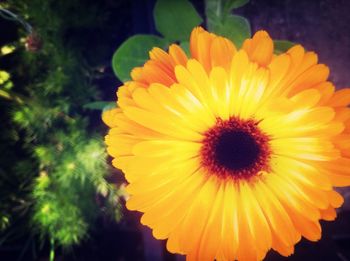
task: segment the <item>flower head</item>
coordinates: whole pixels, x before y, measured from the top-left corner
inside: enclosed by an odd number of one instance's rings
[[[31,52],[36,52],[40,50],[42,48],[43,44],[42,40],[39,35],[35,32],[31,32],[27,37],[25,40],[25,46],[26,50],[30,51]]]
[[[327,80],[329,71],[325,65],[318,64],[316,53],[306,52],[300,44],[280,55],[273,55],[273,42],[265,31],[258,31],[252,39],[247,39],[240,50],[228,39],[209,33],[199,27],[193,30],[190,41],[191,58],[177,45],[170,45],[168,53],[155,47],[150,53],[150,59],[143,67],[135,68],[131,74],[133,80],[124,84],[117,92],[119,108],[106,112],[103,119],[111,128],[106,138],[109,154],[114,157],[113,165],[123,171],[129,183],[127,190],[130,195],[127,205],[128,209],[144,212],[140,222],[152,228],[154,237],[167,240],[168,251],[187,255],[188,260],[261,260],[271,248],[285,256],[292,254],[296,243],[303,237],[316,242],[321,236],[320,220],[335,220],[336,214],[335,209],[343,203],[343,199],[332,187],[350,185],[350,109],[346,107],[350,101],[350,89],[335,91],[333,84]]]

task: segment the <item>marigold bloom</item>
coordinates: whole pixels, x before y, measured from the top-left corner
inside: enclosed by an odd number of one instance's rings
[[[324,64],[318,64],[316,53],[306,52],[300,44],[280,55],[273,55],[273,42],[265,31],[258,31],[252,39],[247,39],[239,51],[228,39],[209,33],[199,27],[193,30],[190,41],[190,59],[178,45],[170,45],[168,53],[155,47],[150,53],[150,60],[143,66],[132,71],[132,81],[125,83],[117,92],[119,108],[106,112],[102,118],[111,128],[106,138],[109,154],[114,158],[113,165],[123,171],[129,184],[126,191],[131,195],[127,203],[128,209],[144,212],[140,222],[152,228],[155,238],[166,239],[169,252],[186,254],[188,260],[261,260],[271,248],[285,256],[291,255],[297,242],[303,237],[315,242],[321,238],[320,220],[334,220],[336,216],[335,208],[342,206],[343,199],[332,187],[350,185],[350,109],[346,107],[350,101],[350,88],[336,91],[332,83],[327,80],[330,71]]]

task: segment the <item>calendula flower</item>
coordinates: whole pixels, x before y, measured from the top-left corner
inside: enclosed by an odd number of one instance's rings
[[[131,74],[133,80],[124,84],[117,92],[119,108],[108,111],[102,117],[111,128],[106,138],[109,154],[114,157],[113,165],[123,171],[128,182],[127,190],[130,196],[127,202],[127,209],[143,212],[141,222],[152,229],[154,237],[167,240],[167,248],[170,252],[188,255],[187,260],[261,260],[271,248],[286,257],[293,253],[295,244],[303,237],[315,242],[321,238],[320,220],[334,220],[336,216],[335,208],[340,207],[344,200],[332,187],[350,185],[350,111],[347,107],[350,101],[350,89],[336,91],[332,83],[327,80],[330,71],[324,64],[318,64],[316,53],[306,52],[300,44],[279,55],[274,55],[273,41],[265,31],[258,31],[252,39],[247,39],[240,50],[228,39],[209,33],[199,27],[193,30],[190,41],[191,58],[177,45],[170,45],[168,53],[156,47],[150,53],[150,60],[142,67],[134,69]]]

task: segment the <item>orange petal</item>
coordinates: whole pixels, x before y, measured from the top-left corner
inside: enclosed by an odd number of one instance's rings
[[[328,221],[332,221],[336,219],[337,214],[334,208],[330,206],[330,207],[327,208],[327,209],[319,211],[321,212],[321,218]]]
[[[143,66],[142,76],[148,84],[155,83],[160,83],[167,86],[171,86],[175,81],[174,72],[172,72],[165,66],[160,63],[155,62],[155,61],[150,60]]]
[[[236,48],[233,43],[229,40],[225,38],[221,37],[218,37],[214,39],[210,48],[211,62],[211,64],[214,68],[214,66],[219,66],[224,67],[227,71],[231,63],[233,56],[236,52]]]
[[[331,206],[335,208],[339,208],[344,203],[344,199],[342,195],[336,191],[334,190],[330,191],[328,193],[330,204]]]
[[[289,95],[293,95],[308,88],[326,81],[329,75],[329,68],[326,66],[322,64],[317,64],[302,72],[293,82],[289,84],[289,86],[287,90],[290,90]]]
[[[203,66],[207,72],[209,72],[211,67],[210,52],[210,47],[212,43],[216,36],[206,31],[202,28],[201,27],[197,27],[192,31],[190,41],[190,49],[192,57],[200,62]]]
[[[149,56],[151,60],[157,61],[161,63],[165,66],[171,69],[173,68],[175,64],[172,58],[168,53],[161,49],[157,47],[155,47],[149,52]]]
[[[176,82],[175,75],[175,66],[180,64],[181,65],[185,65],[187,61],[187,57],[183,50],[178,45],[174,44],[169,47],[168,52],[156,47],[152,49],[149,53],[150,60],[145,63],[143,67],[136,67],[131,71],[131,75],[132,79],[142,85],[142,87],[148,87],[149,84],[154,83],[161,83],[168,86]]]
[[[348,106],[350,103],[350,88],[345,88],[347,89],[342,89],[338,91],[335,92],[333,96],[328,103],[330,106],[339,107],[344,106]]]
[[[349,186],[350,184],[350,159],[348,158],[343,158],[345,157],[328,162],[318,162],[321,171],[328,175],[331,181],[334,186]]]
[[[327,103],[331,97],[332,97],[335,90],[335,89],[334,85],[330,82],[323,82],[315,86],[312,87],[320,92],[321,96],[320,101],[319,99],[318,105],[322,105],[327,104]]]
[[[243,44],[242,50],[243,48],[247,53],[250,59],[251,60],[258,63],[261,66],[266,66],[270,63],[273,56],[273,42],[272,40],[266,31],[258,31],[253,37],[252,39],[247,39]]]
[[[173,59],[176,65],[181,65],[185,66],[187,62],[187,56],[183,50],[182,49],[182,48],[175,44],[171,44],[169,48],[169,53],[170,55]]]

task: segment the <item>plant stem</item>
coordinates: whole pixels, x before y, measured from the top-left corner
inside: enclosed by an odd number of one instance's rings
[[[50,250],[50,255],[49,259],[50,261],[54,261],[55,255],[55,245],[54,240],[52,237],[50,240],[50,247],[51,245]]]
[[[32,33],[32,29],[31,25],[22,19],[22,18],[8,10],[0,7],[0,16],[8,20],[16,21],[20,23],[25,29],[29,34]]]

